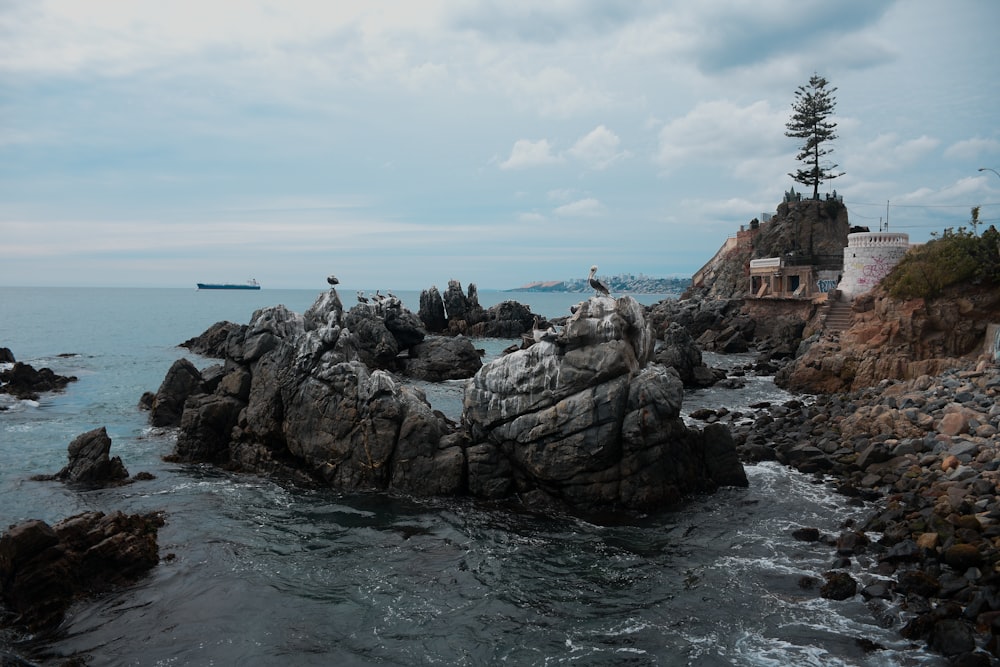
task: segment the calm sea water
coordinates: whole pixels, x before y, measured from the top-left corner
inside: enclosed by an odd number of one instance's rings
[[[173,448],[173,433],[151,430],[136,405],[143,391],[156,390],[171,362],[188,353],[176,345],[222,319],[246,323],[255,308],[281,303],[301,313],[317,298],[315,291],[205,292],[171,289],[0,288],[0,346],[10,347],[18,360],[80,378],[64,393],[46,396],[37,403],[8,401],[0,416],[0,527],[33,517],[52,522],[84,510],[165,511],[168,519],[160,534],[161,555],[174,554],[134,587],[75,605],[57,638],[41,646],[47,662],[78,654],[94,665],[553,665],[867,665],[937,665],[938,660],[879,625],[861,600],[829,602],[798,586],[802,576],[820,577],[834,558],[829,547],[793,541],[790,530],[809,525],[834,534],[844,519],[864,514],[809,478],[772,464],[749,466],[750,487],[694,498],[681,510],[608,523],[563,516],[528,515],[463,499],[429,500],[290,488],[256,477],[161,461]],[[156,479],[115,489],[82,492],[27,479],[65,466],[67,444],[79,433],[104,425],[130,473],[150,471]],[[767,378],[754,378],[744,390],[692,392],[684,408],[722,406],[737,409],[768,396],[781,397]],[[482,305],[514,297],[548,318],[564,314],[582,295],[480,293]],[[430,386],[429,399],[447,412],[459,409],[462,382]],[[858,638],[876,641],[886,649],[865,654]],[[481,341],[488,354],[497,354],[509,341]],[[415,311],[417,293],[397,293]],[[186,355],[201,367],[211,362]]]

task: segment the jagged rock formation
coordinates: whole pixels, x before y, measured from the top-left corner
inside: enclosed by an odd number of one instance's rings
[[[513,300],[503,302],[484,310],[478,302],[478,292],[475,285],[469,285],[467,294],[463,294],[459,281],[451,280],[443,298],[435,286],[424,291],[420,295],[419,319],[429,332],[451,335],[461,335],[481,337],[516,338],[530,331],[535,317],[528,307]]]
[[[678,417],[684,388],[676,374],[651,364],[654,341],[640,305],[631,298],[585,301],[554,341],[539,343],[480,369],[467,393],[461,428],[431,408],[421,393],[399,381],[389,372],[366,365],[359,333],[351,328],[369,320],[345,315],[327,294],[301,318],[280,306],[256,312],[248,326],[232,329],[227,338],[225,366],[205,377],[174,383],[172,375],[184,377],[191,371],[183,360],[169,371],[155,402],[184,406],[173,459],[203,461],[350,490],[390,490],[421,495],[468,494],[494,499],[518,493],[527,504],[560,501],[576,507],[653,508],[689,493],[747,481],[726,428],[688,429]],[[433,338],[411,347],[407,366],[420,360]],[[463,348],[472,349],[466,338],[457,340]]]
[[[74,485],[95,488],[124,484],[128,480],[129,474],[119,456],[109,457],[112,442],[104,426],[78,435],[68,446],[68,464],[53,476],[38,476],[32,479],[41,480],[60,480]]]
[[[655,355],[656,363],[675,370],[685,386],[696,387],[708,387],[726,377],[725,371],[710,368],[703,363],[701,349],[687,330],[675,320],[667,325],[662,334],[662,344],[657,345]]]
[[[55,629],[72,602],[79,597],[94,595],[137,580],[159,562],[157,531],[165,523],[161,514],[128,515],[118,512],[108,515],[101,512],[89,512],[65,519],[52,526],[40,520],[30,520],[8,528],[0,538],[0,596],[4,607],[15,615],[14,623],[33,632]]]
[[[595,297],[583,303],[553,342],[540,342],[491,362],[475,376],[465,391],[463,422],[470,426],[473,445],[469,449],[469,489],[476,495],[499,498],[513,490],[542,500],[555,499],[577,506],[657,507],[675,501],[686,494],[724,484],[746,484],[745,474],[732,451],[727,429],[688,430],[678,418],[684,389],[678,376],[661,366],[647,364],[653,353],[653,337],[638,303],[630,298]]]
[[[902,301],[892,298],[880,287],[853,301],[851,326],[838,334],[826,336],[818,334],[805,341],[795,361],[781,370],[774,380],[781,386],[796,391],[819,393],[847,391],[875,385],[886,379],[906,380],[925,375],[936,375],[965,363],[964,358],[981,354],[988,323],[1000,321],[1000,292],[993,287],[962,285],[933,300],[917,299]]]
[[[9,348],[0,348],[0,363],[9,363],[14,365],[8,369],[0,369],[0,393],[5,393],[13,396],[21,400],[38,400],[40,392],[47,392],[62,391],[69,383],[78,380],[73,376],[62,376],[58,375],[48,368],[35,369],[31,365],[16,361],[13,354]]]

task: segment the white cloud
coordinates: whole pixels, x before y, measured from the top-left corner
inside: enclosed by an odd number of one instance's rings
[[[628,151],[619,150],[620,138],[613,132],[608,129],[604,125],[600,125],[577,141],[567,152],[571,156],[585,163],[593,169],[602,170],[614,163],[629,156]]]
[[[500,169],[517,169],[549,165],[563,162],[563,157],[552,154],[552,145],[545,139],[534,141],[519,138],[514,144],[509,158],[500,164]]]
[[[542,214],[537,212],[531,211],[533,212],[523,212],[518,215],[518,221],[526,223],[538,223],[546,221],[547,218]]]
[[[947,148],[944,152],[944,156],[950,159],[957,160],[973,160],[982,156],[1000,153],[1000,141],[993,139],[986,139],[979,137],[958,141]]]
[[[732,168],[738,160],[783,152],[788,145],[783,133],[788,114],[784,110],[777,112],[764,100],[741,107],[727,100],[698,103],[687,115],[667,123],[659,132],[659,149],[655,157],[656,162],[666,168],[676,168],[692,162],[725,162]]]
[[[554,214],[560,217],[591,217],[599,215],[603,212],[604,208],[602,204],[595,198],[585,198],[558,207],[554,210]]]
[[[888,171],[900,171],[918,162],[940,145],[940,141],[925,135],[910,139],[902,139],[895,133],[884,133],[862,146],[857,146],[850,152],[852,170],[867,174],[871,174]]]

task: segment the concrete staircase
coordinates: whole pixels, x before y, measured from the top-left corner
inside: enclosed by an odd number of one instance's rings
[[[852,305],[850,301],[833,300],[828,302],[828,307],[824,327],[824,332],[839,332],[849,327],[852,315]]]

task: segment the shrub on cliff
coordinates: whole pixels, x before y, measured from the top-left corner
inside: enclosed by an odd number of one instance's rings
[[[944,230],[942,236],[911,250],[894,268],[885,279],[884,285],[892,297],[901,299],[922,298],[932,298],[940,295],[945,288],[960,283],[967,283],[987,285],[1000,285],[1000,235],[995,226],[991,226],[978,237],[961,226],[957,231],[950,228]]]

